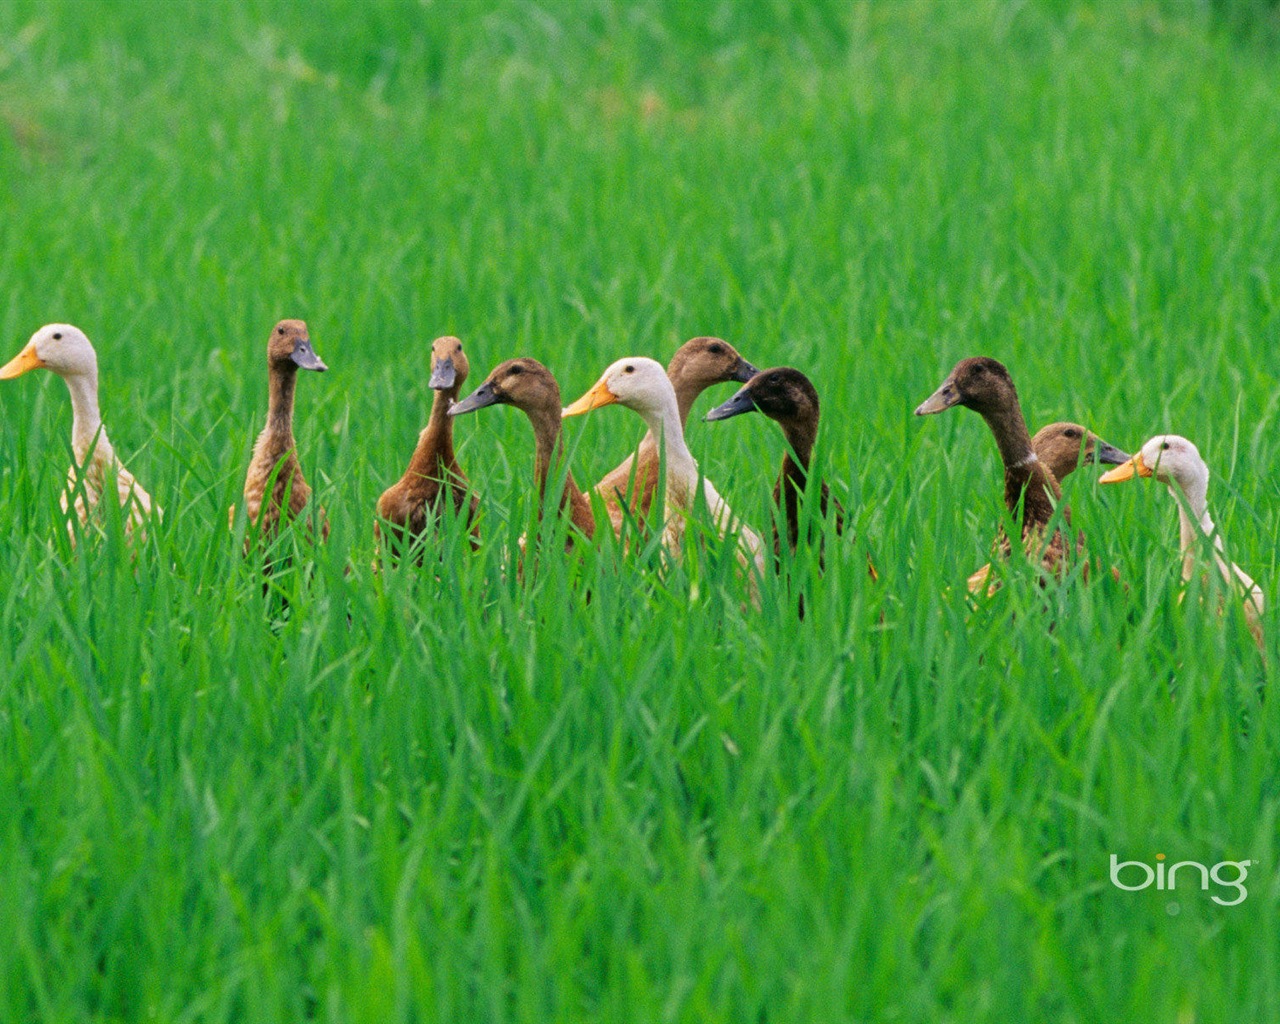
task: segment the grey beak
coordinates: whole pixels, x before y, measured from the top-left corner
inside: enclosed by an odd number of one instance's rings
[[[1103,464],[1114,465],[1121,465],[1129,461],[1131,456],[1111,445],[1099,439],[1095,451],[1096,461]]]
[[[446,390],[454,385],[456,378],[456,371],[452,357],[434,362],[429,382],[429,388],[436,390]]]
[[[487,382],[482,385],[468,397],[451,405],[448,411],[449,416],[463,415],[488,406],[500,403],[500,399],[491,383]]]
[[[740,357],[731,379],[735,381],[745,383],[755,376],[759,373],[758,369],[745,360]]]
[[[751,393],[747,388],[743,388],[728,400],[708,412],[703,419],[707,421],[716,421],[725,419],[745,413],[755,411],[757,407]]]
[[[960,396],[954,385],[953,379],[949,376],[938,389],[927,399],[916,408],[915,415],[920,416],[941,412],[959,403]]]
[[[292,360],[299,368],[323,372],[327,370],[326,364],[318,357],[309,341],[305,341],[296,345],[291,356]]]

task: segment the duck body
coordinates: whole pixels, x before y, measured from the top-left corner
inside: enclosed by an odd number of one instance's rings
[[[1183,581],[1190,581],[1197,571],[1207,571],[1209,566],[1204,565],[1204,539],[1208,539],[1211,546],[1212,567],[1231,591],[1242,600],[1248,626],[1258,645],[1262,645],[1262,621],[1265,599],[1261,587],[1240,567],[1226,558],[1223,539],[1208,511],[1207,496],[1210,473],[1196,446],[1186,438],[1178,435],[1157,435],[1145,443],[1137,454],[1125,463],[1102,477],[1100,483],[1111,484],[1137,477],[1153,478],[1166,485],[1178,508]]]
[[[719,338],[704,336],[691,339],[679,348],[670,361],[666,373],[675,395],[678,421],[683,432],[693,404],[706,389],[716,384],[733,381],[746,382],[758,372],[729,343]],[[660,478],[661,446],[651,427],[646,432],[635,452],[602,478],[593,488],[603,498],[614,532],[619,532],[629,513],[640,521],[646,519]]]
[[[103,496],[111,491],[125,514],[125,528],[128,535],[140,531],[153,512],[160,518],[162,510],[116,455],[102,422],[98,400],[98,369],[95,349],[81,330],[69,324],[49,324],[37,331],[20,353],[0,370],[0,379],[11,379],[37,368],[46,368],[62,377],[68,386],[73,410],[72,443],[73,461],[61,499],[61,507],[65,516],[73,509],[82,529],[98,521]],[[76,539],[75,530],[68,524],[73,545]]]
[[[529,357],[508,360],[496,367],[476,391],[449,410],[449,416],[463,415],[488,406],[504,404],[515,406],[526,414],[533,430],[535,445],[535,480],[538,496],[538,519],[542,519],[547,487],[552,469],[563,457],[560,389],[554,375],[541,363]],[[596,525],[589,498],[576,484],[572,472],[567,472],[558,502],[561,515],[567,514],[572,524],[581,535],[589,539],[594,535]],[[566,550],[573,548],[574,536],[572,532],[566,539]]]
[[[667,512],[663,527],[663,543],[669,552],[676,554],[681,550],[687,515],[700,490],[717,529],[722,536],[731,531],[738,532],[740,562],[762,574],[764,567],[762,538],[738,519],[710,481],[701,475],[696,461],[686,445],[674,388],[660,364],[643,356],[616,360],[584,396],[563,411],[563,417],[578,415],[608,404],[618,403],[640,415],[651,433],[658,441],[659,460],[665,459]]]
[[[282,522],[291,521],[301,515],[311,498],[312,493],[301,469],[292,428],[297,371],[303,369],[323,372],[328,368],[313,350],[305,322],[287,318],[279,322],[273,330],[268,345],[269,404],[266,425],[256,440],[246,476],[244,496],[249,521],[266,539],[275,536]],[[327,539],[329,528],[321,511],[322,536]]]
[[[407,469],[399,481],[382,493],[377,504],[378,518],[384,521],[394,549],[400,552],[426,534],[448,502],[457,516],[466,516],[474,546],[479,540],[478,498],[470,489],[469,482],[456,458],[453,437],[453,422],[449,412],[469,374],[469,364],[460,339],[446,335],[433,342],[429,385],[435,393],[427,425],[421,432]],[[381,525],[375,521],[375,537],[382,538]]]

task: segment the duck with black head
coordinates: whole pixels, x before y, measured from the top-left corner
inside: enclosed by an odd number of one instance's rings
[[[803,372],[791,367],[778,367],[758,372],[732,397],[706,414],[706,421],[718,421],[758,410],[777,423],[782,430],[789,449],[783,456],[781,470],[773,491],[773,501],[785,521],[787,549],[794,553],[800,540],[801,506],[807,486],[813,451],[816,441],[820,414],[818,393],[812,382]],[[819,488],[819,514],[824,519],[833,514],[836,534],[843,535],[845,520],[844,510],[824,480]],[[775,559],[781,555],[782,540],[776,521],[773,531]],[[873,564],[868,557],[869,574],[873,580],[878,578]]]
[[[61,377],[67,383],[73,410],[72,439],[73,461],[61,499],[64,516],[73,506],[82,529],[96,521],[95,513],[106,489],[114,482],[116,498],[125,514],[125,529],[130,535],[141,530],[153,511],[159,518],[161,510],[116,455],[102,422],[98,398],[98,372],[96,352],[86,335],[77,327],[67,324],[49,324],[36,331],[21,352],[0,369],[0,380],[11,379],[38,368],[45,368]],[[77,533],[68,522],[68,528],[73,546]]]
[[[458,516],[466,515],[474,548],[479,539],[479,503],[456,457],[453,435],[453,421],[449,414],[469,374],[469,363],[462,343],[457,337],[443,336],[432,342],[429,387],[435,392],[427,424],[421,433],[403,477],[380,496],[377,506],[378,520],[385,521],[394,551],[402,552],[423,536],[448,502]],[[375,522],[375,537],[382,538],[379,522]]]
[[[273,328],[267,346],[269,401],[266,425],[257,439],[246,476],[244,495],[249,522],[257,527],[265,540],[274,537],[282,522],[292,521],[301,515],[309,502],[312,492],[304,477],[297,454],[293,430],[294,399],[298,369],[323,372],[328,368],[314,350],[305,321],[285,318]],[[329,526],[322,509],[316,514],[322,525],[322,537],[328,539]]]

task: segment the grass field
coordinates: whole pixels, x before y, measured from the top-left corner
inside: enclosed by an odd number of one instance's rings
[[[0,383],[0,1013],[2,1021],[1234,1022],[1280,1020],[1280,711],[1267,683],[1280,654],[1270,613],[1265,668],[1239,615],[1180,594],[1174,503],[1149,482],[1100,489],[1088,468],[1067,483],[1075,523],[1128,584],[1038,588],[1015,565],[999,594],[971,609],[961,583],[985,559],[1003,512],[996,446],[976,415],[911,416],[960,356],[987,353],[1009,364],[1031,424],[1077,418],[1128,451],[1166,429],[1192,437],[1214,471],[1209,500],[1233,554],[1276,603],[1280,545],[1280,76],[1272,4],[992,2],[79,3],[0,5],[0,360],[49,320],[79,324],[97,344],[111,440],[167,513],[132,558],[119,531],[70,553],[56,503],[70,454],[67,389],[48,373]],[[498,408],[459,421],[460,459],[484,500],[484,548],[470,555],[455,522],[443,531],[439,566],[372,573],[374,501],[402,472],[429,406],[429,343],[447,332],[464,338],[477,384],[499,360],[526,353],[550,365],[570,401],[624,354],[667,356],[688,336],[723,335],[754,364],[802,367],[823,395],[820,461],[859,534],[791,567],[807,615],[772,576],[751,610],[727,545],[710,541],[665,573],[604,543],[566,562],[553,538],[523,582],[501,570],[531,518],[532,442],[524,416]],[[330,372],[300,380],[296,428],[304,467],[333,525],[328,545],[301,554],[269,600],[225,523],[265,413],[267,332],[281,316],[303,317]],[[688,443],[735,510],[765,529],[783,440],[764,416],[702,424],[722,386],[696,406]],[[1110,883],[1109,855],[1151,863],[1252,861],[1243,902],[1219,906],[1234,890],[1123,891]],[[608,408],[565,424],[577,480],[593,482],[639,440],[639,419]]]

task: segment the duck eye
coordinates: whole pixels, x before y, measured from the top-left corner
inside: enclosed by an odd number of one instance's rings
[[[523,370],[518,364],[511,367],[509,372],[514,375],[522,374]]]
[[[709,347],[708,352],[715,354],[720,354],[724,352],[724,350],[722,346],[718,344],[714,344]]]
[[[1080,436],[1079,432],[1073,429],[1066,430],[1066,436],[1073,439],[1081,437]]]
[[[457,347],[456,351],[460,353],[463,351],[463,347],[460,343]]]
[[[62,332],[57,332],[52,335],[54,340],[62,340]]]
[[[624,372],[630,374],[634,372],[635,367],[632,365],[628,365],[624,368]]]
[[[1166,441],[1162,443],[1161,448],[1163,450],[1168,450],[1170,447],[1170,443]]]

